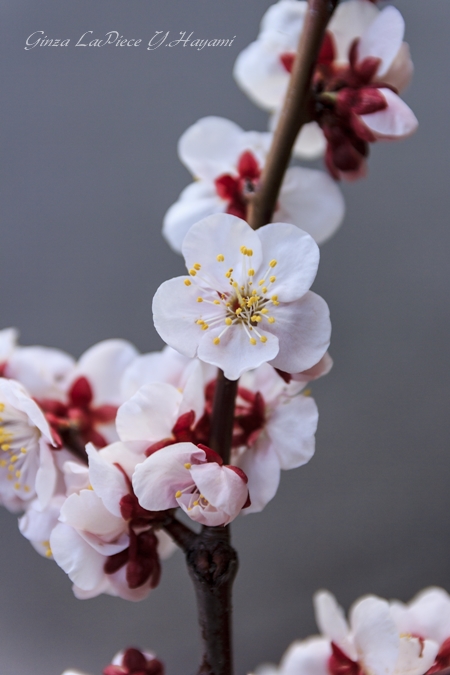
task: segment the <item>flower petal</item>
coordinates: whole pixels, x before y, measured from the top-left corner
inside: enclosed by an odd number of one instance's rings
[[[314,400],[308,396],[298,395],[277,406],[267,422],[267,432],[272,442],[279,460],[281,468],[285,470],[296,468],[301,466],[308,462],[314,454],[315,446],[315,436],[318,420],[318,411]]]
[[[201,494],[217,509],[223,512],[229,516],[228,523],[235,518],[240,512],[248,497],[248,489],[247,484],[240,475],[227,466],[221,466],[214,462],[209,462],[201,464],[192,465],[190,472],[193,479]]]
[[[178,506],[175,496],[176,491],[181,491],[193,483],[191,475],[185,464],[199,463],[205,461],[205,453],[192,443],[177,443],[157,451],[151,455],[141,464],[137,465],[132,479],[134,491],[141,505],[146,509],[156,511],[174,508]]]
[[[390,614],[389,605],[386,601],[374,596],[368,596],[356,602],[350,610],[350,622],[354,637],[354,641],[361,665],[369,675],[388,675],[394,672],[399,655],[400,639],[396,626]]]
[[[209,116],[201,119],[186,130],[181,137],[178,144],[178,153],[181,160],[194,176],[205,180],[213,180],[218,176],[233,170],[238,153],[240,138],[243,131],[237,124],[225,118],[213,116]]]
[[[427,672],[434,662],[440,646],[435,642],[415,637],[409,635],[400,637],[400,650],[396,666],[396,673],[403,675],[422,675]]]
[[[200,316],[199,307],[197,302],[201,289],[187,277],[177,277],[163,283],[158,289],[153,299],[153,319],[156,330],[165,342],[185,356],[192,358],[196,355],[198,345],[203,336],[200,327],[196,323]],[[219,314],[224,312],[219,307]],[[185,285],[185,281],[189,281],[189,285]]]
[[[220,339],[220,344],[213,343],[225,327],[225,323],[219,326],[209,329],[204,333],[198,349],[198,358],[205,362],[216,366],[222,369],[228,379],[237,380],[243,372],[259,367],[262,363],[273,360],[279,351],[278,337],[262,329],[261,333],[267,341],[263,342],[255,335],[256,344],[251,344],[249,335],[240,324],[232,325]]]
[[[290,167],[287,171],[281,189],[277,210],[274,215],[274,221],[285,221],[293,224],[310,234],[318,244],[322,244],[334,234],[341,224],[345,214],[345,203],[342,193],[334,180],[324,172],[300,167]]]
[[[289,373],[296,373],[310,368],[318,362],[327,350],[330,342],[331,326],[328,307],[325,301],[313,292],[309,291],[299,300],[292,303],[281,304],[272,311],[277,320],[266,329],[278,336],[280,348],[278,355],[270,362],[273,366]]]
[[[169,384],[163,383],[150,383],[142,387],[127,401],[119,408],[116,421],[118,433],[122,441],[148,441],[149,445],[157,441],[170,437],[172,429],[179,416],[180,405],[182,400],[182,395],[176,388]]]
[[[275,495],[279,486],[280,476],[280,463],[275,448],[266,435],[261,435],[253,446],[245,450],[236,461],[236,464],[244,471],[248,478],[248,488],[251,501],[251,505],[245,509],[244,514],[260,512]]]
[[[381,78],[388,72],[396,57],[401,47],[403,39],[405,27],[405,23],[402,16],[398,10],[392,6],[388,6],[383,9],[362,35],[358,47],[358,62],[362,62],[365,58],[372,57],[379,58],[381,62],[377,72],[377,77]]]
[[[246,278],[246,271],[243,270],[243,265],[250,259],[241,253],[242,246],[252,250],[251,265],[256,269],[261,265],[261,245],[258,236],[244,220],[228,214],[215,214],[197,223],[190,229],[183,242],[182,249],[187,268],[191,269],[197,264],[202,265],[196,276],[196,281],[201,285],[218,291],[229,292],[230,286],[230,280],[225,275],[229,269],[233,268],[233,278],[241,284]],[[221,261],[218,260],[218,256],[222,256]]]
[[[343,609],[338,604],[334,596],[327,591],[319,591],[313,597],[316,620],[319,629],[328,639],[336,644],[350,659],[357,660],[357,652],[350,638],[350,633]]]
[[[384,95],[388,105],[384,110],[360,116],[365,125],[371,130],[378,139],[395,139],[404,138],[414,133],[418,126],[418,121],[411,109],[406,104],[402,99],[389,89],[383,88],[377,90]]]
[[[105,558],[91,547],[77,532],[75,529],[63,523],[59,523],[52,532],[50,539],[50,544],[53,556],[58,565],[66,572],[71,580],[83,590],[91,590],[101,583],[104,575],[103,567]]]
[[[379,10],[370,2],[358,0],[349,0],[346,2],[339,4],[329,24],[328,30],[332,33],[337,51],[337,62],[348,63],[349,50],[354,40],[362,35],[365,31],[376,19],[379,14]]]
[[[199,180],[185,188],[177,201],[169,208],[164,217],[163,226],[163,236],[175,252],[181,253],[183,240],[190,228],[197,222],[207,217],[216,213],[222,213],[226,211],[227,202],[218,196],[213,182]]]
[[[329,640],[319,637],[312,637],[306,640],[295,642],[290,646],[284,655],[280,665],[280,669],[283,675],[329,675],[328,665],[328,661],[332,653]]]
[[[272,274],[276,276],[276,280],[271,286],[271,290],[277,295],[280,302],[291,302],[300,298],[308,291],[313,282],[316,275],[319,262],[320,253],[317,245],[309,234],[291,224],[278,222],[267,225],[256,232],[262,244],[263,255],[261,263],[256,272],[257,277],[268,281],[267,277]],[[276,251],[276,260],[273,259]]]

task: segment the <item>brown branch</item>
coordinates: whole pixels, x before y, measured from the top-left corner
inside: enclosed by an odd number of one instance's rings
[[[327,25],[339,0],[309,0],[307,10],[288,89],[273,140],[260,182],[256,191],[249,201],[247,221],[254,230],[271,222],[285,172],[288,167],[293,146],[301,128],[310,118],[310,103],[311,81],[315,64],[317,60]]]
[[[211,421],[211,429],[209,441],[209,446],[220,455],[226,465],[230,463],[231,448],[235,405],[238,381],[227,380],[223,372],[219,370],[216,383]]]

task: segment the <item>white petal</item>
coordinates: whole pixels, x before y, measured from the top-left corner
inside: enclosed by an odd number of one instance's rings
[[[36,475],[36,481],[35,486],[37,497],[42,508],[45,508],[49,503],[54,493],[56,484],[57,475],[52,453],[47,443],[44,439],[41,439],[39,444],[40,446],[40,453],[39,468]]]
[[[315,436],[318,420],[318,411],[314,400],[309,396],[298,395],[277,406],[266,423],[267,432],[272,442],[280,462],[280,466],[284,470],[300,467],[309,461],[314,454],[315,446]]]
[[[383,82],[389,84],[394,87],[400,92],[404,90],[410,83],[413,75],[414,69],[413,63],[411,59],[409,47],[407,43],[403,43],[401,46],[399,51],[387,73],[383,77]]]
[[[328,661],[331,655],[331,647],[328,640],[320,637],[312,637],[301,642],[294,642],[285,653],[280,664],[280,669],[283,675],[329,675],[328,665]]]
[[[181,137],[178,144],[178,153],[181,160],[195,177],[208,180],[213,180],[220,175],[228,172],[234,167],[238,153],[239,143],[243,130],[235,123],[225,118],[210,116],[201,119],[187,129]]]
[[[396,664],[395,673],[399,675],[424,675],[434,663],[439,647],[437,643],[429,640],[423,640],[416,637],[408,636],[402,636],[400,640],[400,650],[398,659]]]
[[[350,659],[357,660],[357,653],[350,637],[350,633],[343,609],[339,606],[334,596],[327,591],[320,591],[314,595],[314,603],[316,622],[321,632],[331,641],[335,643]]]
[[[43,436],[53,445],[53,441],[49,425],[41,409],[29,395],[22,385],[15,381],[0,378],[0,400],[10,403],[13,407],[27,415],[29,419],[28,425],[37,427]]]
[[[237,380],[243,372],[259,367],[262,363],[273,360],[279,351],[278,337],[264,330],[259,331],[267,339],[266,343],[261,342],[257,335],[252,335],[257,344],[252,344],[248,335],[241,324],[232,325],[220,339],[220,344],[214,344],[214,340],[225,327],[225,323],[205,331],[198,349],[198,358],[222,369],[228,379]]]
[[[378,69],[376,77],[382,78],[386,74],[393,63],[401,47],[403,39],[405,26],[403,18],[398,10],[394,6],[389,6],[384,8],[373,22],[365,31],[361,37],[358,47],[358,63],[369,57],[373,57],[381,59],[381,63]]]
[[[361,119],[374,134],[379,139],[395,139],[404,138],[414,133],[418,126],[418,121],[411,109],[393,92],[390,89],[382,88],[377,91],[383,94],[387,102],[388,107],[380,111],[360,116]]]
[[[233,268],[233,278],[240,283],[247,279],[246,270],[247,266],[243,272],[243,265],[249,261],[248,257],[243,255],[240,250],[242,246],[252,250],[251,266],[256,269],[260,266],[262,257],[259,237],[246,222],[235,216],[227,214],[215,214],[197,223],[190,229],[183,242],[182,249],[187,268],[190,269],[197,263],[201,265],[201,269],[197,272],[196,280],[201,286],[228,293],[230,288],[229,279],[225,275],[229,269]],[[218,261],[217,255],[225,256],[223,261]]]
[[[203,368],[201,361],[195,360],[190,364],[189,371],[186,381],[183,388],[183,393],[179,411],[179,415],[192,411],[195,413],[195,420],[197,423],[204,413],[205,405],[205,398],[204,391],[205,385]]]
[[[177,549],[177,546],[168,534],[164,530],[160,530],[156,532],[156,536],[158,540],[158,554],[162,560],[164,560],[171,556]]]
[[[177,277],[163,283],[158,289],[153,299],[153,319],[156,330],[165,342],[185,356],[192,358],[196,355],[199,342],[203,336],[201,327],[195,323],[200,317],[199,304],[196,299],[202,294],[202,290],[187,277]],[[184,285],[186,280],[191,281],[189,286]],[[225,313],[219,306],[219,316],[221,311],[225,317]]]
[[[271,310],[276,322],[264,327],[279,338],[280,352],[271,362],[273,366],[287,372],[295,373],[310,368],[317,363],[328,349],[331,331],[328,306],[322,298],[314,293],[308,292],[298,301],[279,305]]]
[[[350,611],[350,623],[354,637],[354,641],[358,654],[360,663],[368,675],[388,675],[393,672],[399,655],[400,641],[399,635],[394,622],[390,614],[388,602],[372,595],[355,602]]]
[[[65,524],[59,523],[52,532],[50,539],[50,544],[53,556],[58,565],[66,572],[71,580],[83,590],[90,590],[96,587],[101,581],[104,575],[103,566],[106,558],[97,552],[86,542],[82,538],[75,529]]]
[[[221,466],[213,461],[206,463],[193,465],[190,471],[192,477],[200,492],[214,507],[230,516],[230,519],[234,519],[240,512],[248,497],[248,492],[247,483],[233,470],[226,466]]]
[[[37,346],[18,347],[14,352],[8,362],[5,374],[10,378],[20,381],[27,389],[31,395],[37,398],[53,398],[61,400],[64,396],[64,383],[73,371],[76,362],[69,354],[57,349]]]
[[[342,222],[345,214],[345,202],[341,190],[333,179],[324,172],[300,167],[290,167],[286,173],[280,193],[277,210],[274,215],[274,220],[292,223],[312,236],[318,244],[322,244],[334,234]]]
[[[197,222],[211,215],[224,212],[228,203],[219,197],[212,182],[201,181],[197,181],[186,188],[180,196],[179,200],[170,207],[164,216],[163,227],[163,234],[166,240],[175,252],[181,253],[183,240],[190,228]]]
[[[280,48],[279,44],[273,42],[259,40],[252,43],[239,54],[234,67],[233,74],[236,81],[240,87],[254,103],[264,109],[274,110],[281,106],[288,86],[290,76],[281,62],[280,57],[283,53],[291,50]]]
[[[372,3],[365,0],[351,0],[339,4],[329,24],[328,29],[332,32],[337,50],[337,61],[342,62],[348,62],[348,52],[355,38],[359,38],[373,22],[379,14],[379,10]]]
[[[122,497],[130,492],[124,475],[115,464],[119,464],[126,473],[130,479],[138,462],[143,460],[124,443],[117,442],[98,452],[91,443],[86,446],[89,459],[89,476],[91,484],[95,492],[100,498],[107,509],[116,517],[121,518],[120,502]]]
[[[273,445],[265,435],[262,435],[253,446],[245,450],[236,461],[236,464],[244,471],[248,478],[248,488],[250,496],[251,505],[245,509],[244,514],[260,512],[275,495],[279,486],[280,474],[280,463],[277,454]]]
[[[141,386],[155,382],[165,382],[179,388],[184,380],[184,373],[192,361],[169,347],[165,347],[161,352],[156,352],[140,355],[127,367],[122,380],[122,394],[125,400],[131,398]]]
[[[10,357],[13,353],[17,343],[18,337],[18,333],[17,329],[13,328],[8,328],[0,331],[0,364],[4,364]]]
[[[121,389],[121,378],[126,368],[138,354],[136,348],[130,343],[124,340],[112,339],[103,341],[89,348],[80,358],[72,381],[84,375],[89,381],[93,389],[95,405],[109,404],[118,405],[122,404]]]
[[[291,224],[277,222],[261,228],[257,233],[262,244],[263,256],[261,264],[257,270],[255,276],[268,282],[269,275],[276,275],[276,280],[270,287],[272,292],[277,295],[280,302],[290,302],[300,299],[309,289],[313,282],[316,275],[319,262],[320,253],[317,245],[309,234]],[[271,268],[268,263],[276,259],[276,266]]]
[[[322,130],[316,122],[311,122],[302,126],[294,145],[293,152],[294,156],[300,159],[309,160],[316,159],[323,156],[326,150],[327,142]]]
[[[178,418],[182,396],[176,388],[169,384],[163,383],[151,383],[140,388],[133,397],[126,402],[119,408],[116,421],[118,433],[122,441],[148,441],[148,445],[161,440],[171,437],[171,431]]]
[[[74,494],[67,498],[61,509],[61,521],[79,530],[111,541],[120,536],[126,527],[126,523],[121,518],[114,516],[111,512],[107,510],[99,496],[95,494],[92,490],[82,490],[79,495]]]
[[[134,491],[141,505],[146,509],[156,511],[178,507],[175,495],[177,491],[181,491],[193,483],[191,475],[185,464],[191,464],[204,461],[206,454],[191,443],[177,443],[157,451],[151,455],[141,464],[137,465],[132,479]]]

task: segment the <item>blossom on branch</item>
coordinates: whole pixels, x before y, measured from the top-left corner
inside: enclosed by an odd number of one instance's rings
[[[53,495],[56,483],[56,470],[50,448],[54,443],[50,429],[42,411],[25,390],[18,382],[0,378],[0,500],[9,510],[18,511],[23,509],[25,504],[37,496],[42,506],[47,504]]]
[[[185,132],[179,142],[179,157],[197,180],[183,191],[178,201],[169,208],[164,220],[163,233],[172,248],[180,253],[184,237],[192,225],[205,217],[218,213],[228,213],[246,220],[248,203],[257,189],[272,138],[271,133],[246,132],[233,122],[219,117],[207,117],[198,121]],[[345,207],[342,195],[338,187],[324,172],[292,166],[287,171],[283,181],[273,221],[292,223],[310,234],[317,243],[322,243],[334,233],[343,219]]]
[[[75,596],[82,599],[105,593],[136,601],[145,598],[152,588],[158,585],[161,571],[159,559],[171,554],[174,549],[173,543],[165,533],[157,531],[158,514],[149,513],[140,508],[131,486],[131,476],[137,463],[143,459],[132,445],[118,442],[98,451],[91,445],[87,447],[89,458],[89,471],[85,488],[69,496],[61,507],[60,523],[53,529],[50,538],[50,548],[56,562],[69,576],[73,583]]]
[[[318,247],[310,236],[294,226],[286,223],[270,224],[255,232],[243,221],[231,215],[217,214],[195,224],[185,237],[182,248],[189,275],[164,282],[159,288],[153,300],[154,323],[159,334],[168,344],[186,356],[194,357],[221,368],[230,380],[238,379],[243,372],[253,369],[266,362],[287,373],[298,373],[314,366],[322,357],[328,348],[331,330],[328,308],[323,299],[308,290],[316,274],[319,258]]]
[[[114,658],[111,664],[107,666],[103,669],[103,675],[164,675],[165,671],[163,664],[152,652],[144,651],[131,647],[118,653]],[[72,669],[64,671],[63,675],[88,675]]]
[[[219,455],[203,445],[197,446],[188,442],[171,445],[155,451],[141,464],[137,466],[133,476],[133,487],[142,507],[151,511],[157,511],[180,507],[191,519],[204,525],[213,526],[228,525],[248,503],[249,496],[246,477],[243,471],[237,467],[224,465]]]
[[[338,6],[329,24],[312,80],[312,122],[304,126],[293,150],[298,157],[309,158],[320,155],[326,149],[326,164],[333,177],[353,179],[364,175],[369,144],[381,139],[390,140],[405,138],[417,130],[417,120],[407,105],[399,98],[398,93],[407,86],[412,76],[413,68],[407,44],[403,42],[404,20],[396,8],[388,6],[381,11],[367,0],[349,0]],[[295,57],[297,42],[301,34],[307,3],[300,0],[281,0],[267,10],[258,39],[243,51],[236,62],[235,75],[238,82],[256,103],[274,112],[279,110],[286,92]]]

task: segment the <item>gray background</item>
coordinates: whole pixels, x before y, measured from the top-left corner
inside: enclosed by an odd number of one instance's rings
[[[448,431],[449,251],[450,240],[448,35],[450,22],[449,0],[399,0],[416,66],[415,82],[405,97],[422,123],[418,135],[406,142],[373,147],[368,180],[344,186],[348,210],[343,229],[324,247],[315,290],[329,302],[333,321],[333,372],[313,388],[321,413],[316,455],[307,467],[284,474],[279,494],[262,514],[239,519],[232,528],[242,564],[235,592],[236,650],[239,674],[265,660],[277,660],[290,641],[315,631],[310,597],[319,586],[331,589],[345,606],[367,591],[407,600],[424,585],[439,584],[450,589],[450,516]],[[230,73],[238,52],[254,38],[267,0],[2,0],[1,7],[1,221],[0,276],[1,326],[19,326],[23,344],[56,345],[77,355],[99,339],[126,337],[146,352],[162,345],[151,324],[151,298],[161,281],[183,272],[182,260],[170,251],[159,235],[163,214],[190,179],[176,157],[176,140],[189,125],[206,114],[223,114],[249,129],[265,129],[266,119],[235,86]],[[153,648],[167,662],[169,675],[194,673],[198,656],[196,619],[192,590],[179,553],[164,565],[162,585],[143,603],[133,604],[107,597],[82,602],[73,599],[68,578],[56,565],[39,557],[17,531],[16,518],[3,510],[0,569],[0,675],[59,675],[69,664],[97,675],[119,647],[132,643]],[[148,40],[156,30],[193,31],[197,37],[237,37],[232,49],[98,49],[74,49],[74,41],[88,29],[101,38],[109,29]],[[72,37],[72,47],[23,49],[26,36],[38,29],[55,38]]]

